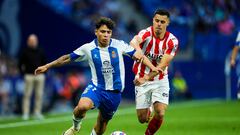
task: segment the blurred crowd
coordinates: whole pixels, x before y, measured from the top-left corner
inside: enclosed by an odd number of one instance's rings
[[[104,16],[112,18],[116,23],[116,29],[115,29],[113,37],[118,37],[116,38],[122,39],[126,41],[129,41],[134,34],[136,34],[138,25],[134,18],[126,19],[125,20],[126,13],[125,15],[121,12],[127,8],[128,8],[128,5],[124,4],[124,2],[119,0],[64,0],[60,1],[52,0],[38,0],[41,2],[46,5],[50,7],[58,13],[64,15],[68,18],[72,20],[76,23],[80,25],[80,27],[82,27],[87,30],[92,31],[95,29],[92,24],[94,24],[95,20],[100,16]]]
[[[140,7],[144,7],[143,9],[145,13],[149,16],[150,16],[153,11],[160,6],[169,9],[171,13],[171,21],[174,23],[181,25],[188,25],[189,28],[191,26],[189,25],[194,25],[197,31],[206,31],[211,30],[215,28],[217,28],[219,32],[226,35],[231,34],[232,31],[235,26],[235,22],[239,23],[239,19],[237,18],[240,14],[239,10],[240,2],[236,0],[196,0],[173,0],[169,1],[159,0],[155,0],[147,1],[141,0],[140,4],[141,3]],[[228,26],[224,28],[223,29],[222,25],[226,24]]]
[[[140,4],[139,8],[143,9],[147,16],[150,18],[153,11],[158,7],[164,7],[170,10],[171,14],[171,22],[170,31],[174,33],[178,37],[180,41],[180,50],[182,51],[190,49],[193,54],[193,60],[213,61],[224,61],[225,58],[229,50],[231,50],[235,40],[237,32],[240,28],[240,19],[239,21],[240,13],[240,1],[236,0],[173,0],[169,1],[159,0],[154,0],[148,1],[140,0]]]
[[[116,21],[117,26],[115,31],[115,36],[128,42],[141,28],[141,23],[146,22],[145,26],[151,25],[151,16],[156,8],[165,8],[169,10],[171,14],[171,24],[168,29],[180,39],[180,49],[183,51],[190,49],[192,50],[194,59],[207,61],[210,60],[222,61],[226,57],[227,53],[233,45],[237,30],[240,29],[240,19],[239,21],[240,13],[240,2],[237,0],[172,0],[168,1],[160,0],[142,0],[134,1],[127,0],[123,1],[119,0],[65,0],[61,1],[49,0],[38,0],[41,2],[49,6],[57,12],[66,16],[87,30],[92,31],[94,28],[90,26],[99,15],[109,17]],[[122,12],[123,10],[135,12],[134,13],[128,13],[134,15],[126,19],[126,12]],[[138,14],[141,14],[140,22],[137,20]],[[132,10],[128,10],[128,8],[135,8]]]

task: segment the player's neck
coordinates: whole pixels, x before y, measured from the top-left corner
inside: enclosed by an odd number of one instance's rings
[[[155,36],[160,39],[163,39],[165,35],[166,31],[159,33],[158,32],[154,32]]]
[[[108,47],[109,43],[105,44],[100,44],[102,43],[98,42],[98,46],[102,48]]]

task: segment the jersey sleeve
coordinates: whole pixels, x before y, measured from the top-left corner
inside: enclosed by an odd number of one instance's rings
[[[236,40],[236,46],[239,46],[240,48],[240,32],[239,30]]]
[[[85,54],[86,50],[86,45],[82,45],[82,46],[78,48],[71,53],[70,54],[71,61],[73,61],[77,62],[86,60],[86,52]]]
[[[167,43],[166,50],[165,49],[165,54],[169,54],[170,55],[175,56],[178,49],[178,45],[179,43],[177,38],[173,37],[172,39],[171,37]]]
[[[148,29],[144,29],[139,32],[138,35],[142,40],[143,41],[145,41],[147,38],[148,37],[151,35],[151,31],[149,29],[148,27]]]
[[[121,40],[122,41],[118,41],[121,43],[122,53],[125,55],[132,57],[136,51],[134,48],[125,42]]]

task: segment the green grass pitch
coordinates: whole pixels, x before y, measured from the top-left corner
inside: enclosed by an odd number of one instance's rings
[[[240,135],[240,101],[234,101],[228,102],[220,100],[209,100],[207,101],[195,101],[176,103],[172,103],[167,110],[163,125],[160,129],[155,135]],[[71,126],[71,113],[66,114],[48,115],[47,114],[46,119],[40,121],[38,120],[30,120],[25,122],[18,118],[4,119],[6,118],[0,118],[0,135],[61,135],[63,131]],[[118,130],[124,131],[129,135],[143,135],[146,128],[147,124],[142,124],[138,123],[134,106],[134,104],[130,104],[128,105],[121,105],[118,111],[114,117],[109,123],[108,127],[104,135],[110,135],[111,132]],[[97,111],[89,111],[87,115],[86,119],[84,119],[81,130],[78,134],[81,135],[89,135],[96,120]]]

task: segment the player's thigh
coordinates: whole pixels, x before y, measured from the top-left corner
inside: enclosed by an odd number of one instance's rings
[[[136,109],[140,111],[138,112],[145,112],[140,110],[143,110],[149,108],[151,105],[151,98],[152,94],[151,93],[149,85],[148,87],[144,86],[136,86],[135,88],[135,92],[136,98],[135,96],[136,104]]]
[[[108,120],[112,119],[112,118],[115,113],[116,112],[121,100],[121,93],[115,93],[104,90],[105,91],[101,91],[102,95],[101,93],[101,103],[99,107],[97,108],[100,110],[101,114],[104,119],[108,119]]]
[[[99,93],[98,91],[100,91],[96,88],[97,87],[91,84],[89,84],[85,89],[81,96],[81,97],[78,104],[78,108],[82,108],[82,109],[86,108],[89,109],[93,109],[99,106],[100,102],[99,95],[98,97]]]
[[[169,103],[169,90],[170,90],[168,81],[167,81],[160,83],[155,85],[155,86],[157,85],[157,87],[156,87],[152,90],[152,103],[160,102],[161,103],[168,105]]]
[[[167,104],[159,102],[156,102],[153,104],[155,113],[159,115],[160,116],[164,116],[165,114],[165,112],[168,106]]]
[[[90,98],[86,97],[81,97],[83,98],[80,98],[79,102],[77,107],[78,107],[79,110],[85,110],[86,111],[92,109],[94,107],[94,103],[93,102]]]

